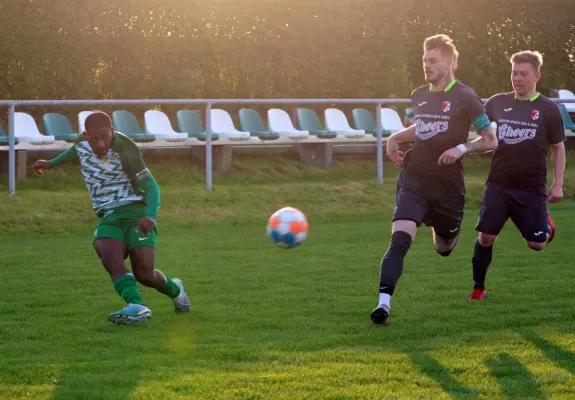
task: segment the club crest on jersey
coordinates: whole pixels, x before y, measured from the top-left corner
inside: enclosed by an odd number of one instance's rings
[[[447,112],[449,111],[451,106],[451,102],[447,101],[444,101],[442,104],[442,108],[441,108],[443,112]]]
[[[531,119],[534,120],[538,120],[539,118],[540,112],[537,110],[532,110],[531,115]]]

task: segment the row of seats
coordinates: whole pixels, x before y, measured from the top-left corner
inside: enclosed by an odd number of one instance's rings
[[[573,100],[575,99],[575,95],[572,91],[564,89],[561,89],[557,91],[559,100],[560,99],[566,99]],[[575,113],[575,103],[564,103],[564,105],[567,111],[571,113]]]
[[[253,136],[265,140],[273,140],[283,137],[299,140],[304,139],[312,135],[324,139],[332,139],[340,135],[351,139],[363,137],[367,134],[376,135],[376,122],[371,112],[362,108],[352,110],[353,128],[349,123],[345,115],[341,110],[329,108],[324,111],[325,126],[313,109],[297,108],[296,118],[299,128],[295,127],[288,113],[281,109],[271,109],[267,111],[268,125],[267,129],[258,111],[244,107],[238,113],[240,129],[236,129],[232,117],[227,111],[220,109],[211,109],[212,129],[212,140],[217,140],[221,137],[236,141],[246,140]],[[152,142],[158,139],[174,142],[183,142],[190,138],[195,138],[202,141],[206,140],[205,128],[198,113],[188,110],[179,110],[176,114],[178,131],[174,130],[168,117],[163,111],[149,110],[144,113],[145,130],[141,129],[136,117],[130,111],[113,111],[112,116],[115,129],[125,134],[137,142]],[[93,111],[83,111],[78,114],[78,131],[74,131],[68,119],[64,115],[56,113],[45,113],[43,117],[46,134],[41,133],[33,117],[27,113],[15,112],[15,143],[24,142],[37,145],[50,144],[57,140],[72,142],[76,140],[78,132],[84,132],[84,121]],[[388,135],[405,128],[398,113],[392,108],[381,108],[382,135]],[[575,124],[570,117],[566,104],[559,104],[566,130],[575,131]],[[0,145],[7,145],[9,140],[0,126]]]
[[[265,140],[272,140],[284,137],[299,140],[314,135],[320,138],[331,139],[341,135],[350,139],[363,137],[367,134],[376,135],[376,123],[372,113],[365,109],[359,108],[353,110],[353,128],[349,123],[347,118],[341,110],[334,108],[329,108],[324,111],[325,127],[315,111],[305,108],[300,108],[296,110],[298,128],[295,127],[288,113],[281,109],[268,109],[267,114],[267,129],[258,111],[244,107],[238,113],[240,129],[236,129],[231,115],[223,109],[211,109],[212,141],[221,138],[240,141],[255,137]],[[141,129],[136,117],[129,111],[119,110],[112,113],[114,128],[137,142],[152,142],[158,139],[174,142],[182,142],[190,138],[196,138],[202,141],[206,140],[205,128],[198,113],[188,110],[180,110],[175,113],[179,131],[174,130],[169,118],[163,111],[149,110],[144,113],[145,128]],[[74,131],[67,117],[58,113],[44,113],[43,120],[46,134],[41,133],[33,117],[29,113],[15,112],[15,140],[41,145],[52,143],[57,140],[73,142],[77,139],[77,132],[83,132],[85,120],[94,111],[83,111],[78,114],[78,131]],[[388,135],[405,128],[399,114],[392,108],[382,108],[381,115],[383,135]],[[7,137],[0,126],[0,144],[7,144]]]

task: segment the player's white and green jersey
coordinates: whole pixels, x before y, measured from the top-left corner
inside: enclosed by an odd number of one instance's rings
[[[95,154],[86,140],[81,136],[69,149],[49,162],[55,167],[65,162],[76,159],[80,161],[83,177],[96,215],[101,216],[108,211],[134,203],[141,203],[146,204],[146,215],[155,219],[159,205],[159,190],[153,177],[143,161],[140,150],[130,138],[118,132],[114,132],[112,146],[103,158]],[[149,194],[147,193],[151,188],[156,189]]]

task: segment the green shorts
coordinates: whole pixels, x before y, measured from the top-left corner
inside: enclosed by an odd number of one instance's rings
[[[142,231],[136,232],[135,230],[141,218],[145,216],[145,204],[133,203],[107,212],[102,216],[93,236],[93,242],[101,238],[108,238],[122,240],[126,245],[128,251],[141,246],[156,247],[157,229],[157,224],[153,229],[149,236],[145,237]]]

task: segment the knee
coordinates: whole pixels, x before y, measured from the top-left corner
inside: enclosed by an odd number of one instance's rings
[[[444,250],[436,249],[436,251],[439,255],[443,257],[447,257],[453,252],[453,248],[452,248],[448,250]]]
[[[435,239],[435,251],[443,257],[448,257],[453,251],[457,242],[457,237],[448,239],[443,238],[436,235],[434,239]]]
[[[133,269],[134,276],[139,283],[145,286],[149,287],[154,285],[155,279],[154,274],[154,270],[152,267],[148,268],[145,266],[140,266]]]
[[[457,236],[449,238],[442,237],[434,232],[434,247],[436,252],[443,257],[448,257],[453,251],[456,245],[457,241]]]
[[[396,231],[392,233],[390,248],[396,249],[403,254],[406,254],[410,247],[412,242],[412,237],[410,233],[403,231]]]
[[[488,235],[480,232],[478,240],[479,244],[483,247],[492,247],[497,237],[496,235]]]
[[[536,251],[540,251],[544,249],[545,247],[545,243],[531,242],[527,242],[528,247],[533,250]]]

